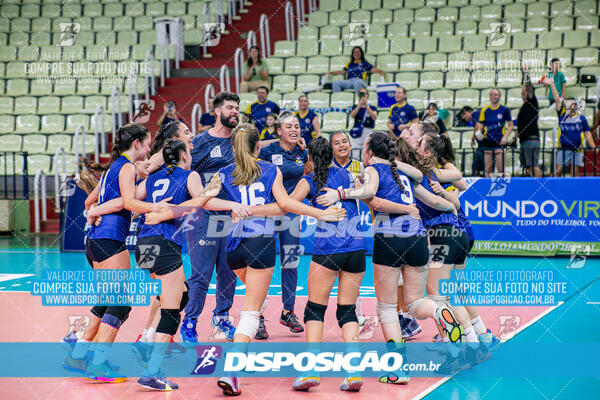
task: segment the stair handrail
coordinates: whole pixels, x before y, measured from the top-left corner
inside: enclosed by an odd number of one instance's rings
[[[42,169],[38,169],[35,176],[34,181],[34,218],[35,232],[39,234],[41,225],[40,220],[40,179],[41,181],[41,186],[42,208],[42,219],[44,222],[47,221],[47,209],[46,200],[47,196],[46,185],[46,175]]]
[[[101,149],[102,153],[107,153],[107,148],[105,130],[105,111],[103,106],[99,105],[97,106],[94,116],[94,121],[95,141],[97,145],[97,137],[100,132],[98,128],[98,115],[101,111],[101,137],[100,135]],[[98,150],[96,148],[96,162],[99,162],[99,158],[97,154]]]
[[[169,52],[170,46],[174,46],[175,50],[175,68],[180,69],[180,63],[184,58],[184,41],[185,27],[183,19],[180,17],[160,17],[153,20],[156,27],[156,40],[160,54],[161,64],[161,86],[165,86],[165,76],[170,79],[170,67]],[[167,34],[167,23],[169,26],[169,34]]]
[[[308,4],[309,12],[310,13],[317,11],[317,9],[316,0],[308,0]]]
[[[207,41],[204,36],[206,33],[206,25],[210,19],[210,5],[214,3],[206,2],[203,4],[201,20],[203,36],[202,41],[203,43],[202,48],[203,58],[207,58],[208,54],[208,50]],[[217,14],[215,15],[215,19],[217,23],[219,23]]]
[[[202,107],[200,103],[195,103],[192,110],[191,115],[191,116],[192,133],[194,137],[197,133],[198,115],[198,111],[202,116]]]
[[[156,85],[154,77],[154,56],[153,51],[150,49],[146,52],[144,64],[145,63],[145,97],[146,102],[149,102],[150,98],[150,94],[152,95],[156,95]]]
[[[112,90],[110,98],[110,102],[112,121],[113,131],[112,129],[113,135],[113,143],[114,145],[115,137],[114,132],[116,132],[119,127],[123,126],[123,121],[121,105],[121,93],[120,89],[115,85]],[[119,96],[118,97],[118,104],[117,102],[118,110],[118,114],[116,113],[115,102],[115,95]],[[118,117],[118,123],[117,118],[114,117]]]
[[[222,65],[220,69],[220,90],[221,92],[226,91],[230,92],[231,91],[230,82],[230,75],[228,67],[226,65]]]
[[[243,76],[244,64],[244,56],[242,48],[238,47],[234,53],[234,65],[235,87],[236,93],[240,93],[240,87],[242,80]]]
[[[247,35],[246,45],[247,47],[247,52],[252,46],[256,46],[257,45],[257,41],[255,32],[252,30],[250,30]]]
[[[304,0],[296,0],[296,13],[297,17],[296,18],[298,25],[298,29],[304,26],[305,26],[306,18],[305,8],[305,4]]]
[[[261,46],[262,52],[264,58],[268,58],[271,56],[270,43],[270,34],[268,16],[265,14],[261,14],[259,22],[259,27]]]
[[[207,84],[205,88],[204,95],[205,109],[206,109],[208,113],[210,108],[209,105],[209,100],[210,98],[214,98],[215,94],[215,90],[213,85],[211,83]]]
[[[284,12],[285,20],[286,40],[291,41],[295,41],[294,20],[293,6],[290,1],[286,2]]]
[[[62,147],[58,147],[54,155],[53,161],[54,179],[55,203],[55,209],[60,211],[60,199],[61,191],[60,189],[66,180],[67,171],[66,170],[66,157],[64,149]],[[62,164],[62,176],[59,172],[59,156],[61,156]],[[65,196],[63,191],[63,196]]]

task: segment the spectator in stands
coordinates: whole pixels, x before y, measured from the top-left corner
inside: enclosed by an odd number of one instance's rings
[[[260,86],[269,87],[269,73],[267,64],[261,59],[259,50],[257,46],[253,46],[249,49],[247,64],[247,70],[245,74],[243,74],[240,89],[240,93],[246,93],[257,90]]]
[[[157,122],[157,126],[165,125],[173,121],[177,121],[184,122],[182,118],[177,115],[176,104],[174,100],[170,100],[163,104],[163,113],[159,118]]]
[[[214,112],[213,102],[213,98],[211,97],[208,102],[208,112],[202,114],[199,120],[199,126],[197,132],[203,132],[206,130],[213,128],[216,121],[216,116]]]
[[[447,135],[447,129],[442,119],[440,118],[437,105],[435,102],[431,102],[425,110],[421,114],[419,118],[420,121],[435,124],[437,125],[439,133]]]
[[[469,106],[464,106],[455,116],[453,124],[454,127],[474,127],[474,122],[473,117],[474,109]]]
[[[351,59],[342,70],[331,71],[326,75],[345,75],[345,80],[337,80],[332,82],[332,91],[337,92],[348,89],[353,89],[356,93],[362,88],[367,88],[367,83],[366,81],[367,73],[378,73],[385,79],[385,72],[376,68],[371,64],[365,60],[364,53],[361,47],[357,46],[352,49]]]
[[[477,135],[477,122],[476,122],[479,118],[479,114],[481,110],[473,110],[471,114],[472,120],[471,122],[473,127],[471,143],[471,148],[474,149],[472,168],[472,172],[473,176],[479,176],[483,173],[485,168],[484,157],[484,149],[482,144],[483,134]]]
[[[354,126],[351,128],[350,133],[351,140],[350,141],[352,148],[357,148],[361,149],[365,140],[373,130],[378,113],[377,108],[375,106],[368,104],[369,95],[366,88],[361,88],[358,93],[358,104],[354,105],[350,113],[350,117],[354,120]]]
[[[489,95],[490,104],[482,109],[479,114],[475,135],[478,140],[482,138],[480,146],[483,146],[484,154],[485,174],[488,178],[493,171],[493,158],[495,159],[496,169],[498,173],[504,173],[504,167],[505,149],[507,145],[514,126],[510,112],[508,108],[500,104],[501,95],[499,89],[492,88]],[[507,125],[508,129],[504,126]]]
[[[529,75],[527,66],[523,64],[524,80],[524,84],[521,95],[523,100],[523,104],[520,109],[517,118],[517,129],[520,145],[520,163],[529,176],[541,177],[542,173],[539,167],[540,137],[538,126],[539,108],[537,98]]]
[[[564,74],[560,70],[561,64],[559,58],[552,58],[550,65],[550,71],[546,77],[543,78],[553,79],[559,95],[559,98],[563,98],[564,92],[565,94],[566,80]],[[545,94],[548,98],[551,105],[555,101],[552,94],[546,86],[545,90]]]
[[[407,96],[406,91],[402,86],[395,89],[395,99],[397,103],[392,106],[389,111],[389,118],[387,122],[389,133],[399,136],[403,130],[408,128],[413,123],[418,122],[418,116],[414,107],[407,103]]]
[[[265,127],[260,133],[260,141],[267,140],[272,140],[279,139],[279,136],[276,130],[276,123],[278,118],[278,114],[272,113],[267,116],[266,121]]]
[[[298,110],[295,114],[300,123],[301,135],[307,147],[312,139],[321,136],[321,128],[318,115],[314,110],[309,108],[309,102],[307,96],[301,95],[298,99]]]
[[[257,100],[249,105],[245,110],[242,122],[247,122],[249,118],[253,124],[254,124],[260,133],[265,127],[267,116],[272,113],[279,114],[280,110],[279,106],[274,102],[270,101],[267,97],[270,90],[265,86],[260,86],[257,90]]]
[[[554,99],[554,104],[557,111],[559,120],[558,135],[558,142],[559,150],[557,150],[555,176],[560,176],[563,172],[564,166],[568,165],[574,176],[579,176],[579,167],[583,167],[583,156],[584,138],[590,148],[595,148],[595,146],[590,128],[584,115],[578,113],[578,106],[576,100],[570,99],[565,102],[560,96],[553,79],[544,79],[544,85],[549,86]]]

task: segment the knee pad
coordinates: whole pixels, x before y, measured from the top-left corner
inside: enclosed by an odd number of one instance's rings
[[[384,303],[377,301],[376,309],[379,321],[381,324],[399,322],[397,308],[397,304],[392,304]]]
[[[188,303],[189,299],[189,296],[188,291],[184,291],[182,295],[182,298],[180,304],[179,311],[183,311]]]
[[[130,312],[132,308],[129,306],[109,306],[106,311],[103,317],[101,322],[111,326],[116,329],[119,329],[123,323],[127,320]]]
[[[420,320],[427,319],[422,317],[420,318],[416,315],[418,315],[417,310],[420,304],[426,301],[426,299],[424,298],[420,298],[415,300],[407,305],[406,304],[406,308],[410,315]]]
[[[161,309],[161,317],[155,333],[161,333],[171,335],[175,335],[179,326],[181,320],[180,309]]]
[[[439,306],[437,307],[444,305],[448,302],[448,296],[431,295],[427,295],[426,298],[431,300],[435,302],[436,306]]]
[[[102,319],[108,307],[106,306],[94,306],[93,308],[92,306],[91,312],[93,315],[101,319]]]
[[[240,320],[236,329],[235,334],[241,334],[247,336],[251,339],[253,339],[258,329],[259,325],[259,311],[242,311],[240,316]]]
[[[316,321],[323,322],[327,305],[323,305],[308,301],[305,308],[304,315],[304,323],[307,323],[309,321]]]
[[[339,328],[343,327],[347,323],[354,322],[358,323],[358,319],[356,315],[356,304],[348,305],[343,305],[337,304],[336,317],[338,321]]]

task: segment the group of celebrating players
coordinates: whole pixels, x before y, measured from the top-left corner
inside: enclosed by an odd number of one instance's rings
[[[366,241],[349,224],[358,218],[358,199],[370,207],[373,217],[374,248],[372,261],[377,315],[389,351],[404,352],[401,317],[433,320],[439,331],[435,341],[469,344],[463,347],[448,345],[446,366],[450,372],[488,357],[490,349],[498,343],[473,307],[449,306],[447,297],[439,295],[439,279],[448,279],[453,268],[463,268],[473,242],[472,229],[460,207],[457,192],[467,189],[461,174],[453,165],[454,157],[451,143],[432,123],[416,122],[396,137],[376,130],[367,138],[362,149],[362,164],[352,159],[349,137],[344,131],[333,134],[329,140],[319,136],[304,143],[297,115],[283,111],[277,121],[277,139],[265,143],[254,125],[239,122],[239,97],[224,91],[213,98],[216,126],[194,137],[184,123],[175,121],[162,126],[154,139],[142,124],[129,124],[117,129],[111,161],[85,203],[89,228],[85,252],[94,269],[130,269],[130,257],[125,244],[133,214],[142,214],[137,233],[136,261],[161,281],[162,291],[151,312],[140,341],[134,345],[146,367],[137,383],[149,389],[168,391],[179,387],[162,373],[161,365],[179,328],[184,344],[197,344],[196,321],[202,311],[215,264],[217,273],[216,306],[211,323],[242,352],[253,338],[268,339],[263,313],[276,261],[276,235],[280,244],[283,308],[280,321],[294,332],[304,331],[294,312],[298,257],[284,257],[299,246],[299,214],[319,220],[308,275],[308,300],[303,315],[310,350],[317,352],[323,338],[324,318],[331,290],[338,279],[336,318],[348,347],[356,343],[363,322],[359,290],[366,268]],[[94,306],[90,313],[90,322],[82,337],[72,341],[64,366],[95,382],[122,382],[127,380],[106,357],[122,324],[127,320],[131,306]],[[228,317],[237,277],[246,285],[238,324],[234,329]],[[236,375],[219,378],[218,385],[226,395],[240,395],[240,384]],[[306,390],[320,384],[320,376],[314,372],[298,377],[293,384],[294,390]],[[364,385],[360,374],[349,370],[339,389],[356,392]],[[409,376],[403,371],[382,376],[381,383],[408,384]],[[182,260],[182,244],[186,239],[192,267],[192,274],[186,281]],[[230,227],[226,237],[211,237],[211,232],[223,230],[226,215],[230,215]],[[145,262],[143,249],[150,247],[158,249],[151,263]],[[433,249],[442,249],[440,257],[429,258]],[[273,229],[286,218],[286,229]]]

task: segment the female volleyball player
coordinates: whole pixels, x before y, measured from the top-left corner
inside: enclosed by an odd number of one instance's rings
[[[277,209],[276,214],[281,210],[314,217],[322,220],[337,221],[343,219],[346,211],[334,207],[324,210],[314,208],[289,198],[283,183],[282,174],[276,166],[270,163],[256,160],[260,148],[258,131],[253,125],[241,124],[233,130],[232,142],[234,151],[235,163],[221,169],[208,186],[204,196],[182,203],[181,207],[161,213],[147,215],[147,223],[162,222],[205,205],[206,201],[223,189],[229,199],[250,206],[252,215],[260,215],[258,206],[277,202],[277,207],[265,206],[262,210]],[[234,342],[244,344],[249,342],[256,334],[259,324],[259,311],[266,298],[275,262],[275,239],[273,235],[272,221],[267,218],[248,220],[240,220],[234,224],[227,239],[227,263],[247,287],[240,318],[234,337]],[[239,395],[241,391],[237,377],[221,377],[217,383],[226,395]]]
[[[188,145],[189,149],[193,149],[193,140],[194,136],[187,126],[187,125],[179,121],[172,121],[166,124],[161,125],[154,139],[150,153],[150,161],[149,172],[153,172],[160,168],[165,163],[163,157],[162,150],[165,142],[171,138],[178,138]]]

